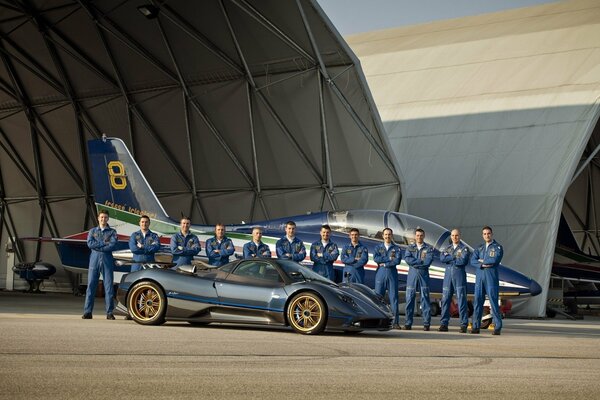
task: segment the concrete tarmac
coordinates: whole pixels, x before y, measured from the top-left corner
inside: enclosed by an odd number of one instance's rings
[[[59,294],[35,295],[0,291],[0,399],[329,399],[380,398],[592,399],[600,396],[600,319],[591,317],[580,321],[507,319],[501,336],[491,336],[491,330],[478,335],[460,334],[453,318],[449,333],[437,333],[437,317],[430,332],[423,332],[414,324],[413,330],[366,333],[354,335],[327,333],[317,336],[301,336],[286,328],[222,325],[195,327],[185,323],[168,323],[162,326],[142,326],[119,317],[114,321],[105,320],[103,299],[97,299],[93,320],[81,320],[83,298]]]

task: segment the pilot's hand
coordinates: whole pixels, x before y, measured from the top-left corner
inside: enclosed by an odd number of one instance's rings
[[[138,248],[142,248],[144,246],[139,242],[137,242],[137,246]]]
[[[479,259],[478,261],[479,263],[483,263],[483,259]]]
[[[220,253],[220,250],[219,249],[215,249],[214,252],[216,253]]]
[[[289,253],[285,253],[285,256],[289,258],[291,258],[291,254]]]
[[[183,251],[183,247],[182,246],[178,246],[177,249],[181,251],[182,249]]]
[[[321,257],[324,255],[321,253],[317,253],[317,257]]]

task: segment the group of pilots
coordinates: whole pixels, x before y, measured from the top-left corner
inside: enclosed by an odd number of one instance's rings
[[[501,313],[499,307],[499,287],[498,268],[503,256],[503,247],[493,239],[492,227],[486,226],[482,229],[483,243],[472,251],[461,241],[460,231],[456,228],[451,231],[451,244],[440,250],[440,260],[446,267],[443,284],[439,332],[448,332],[452,298],[455,293],[458,305],[461,333],[466,333],[468,324],[467,289],[465,266],[470,263],[477,270],[474,294],[474,308],[470,333],[479,335],[485,297],[487,293],[493,316],[494,328],[492,335],[500,335],[502,327]],[[397,267],[403,259],[409,266],[406,288],[405,330],[412,330],[416,292],[420,288],[423,323],[423,330],[429,331],[431,323],[429,283],[429,268],[433,260],[434,248],[425,242],[425,231],[419,227],[415,231],[415,241],[404,250],[393,242],[393,230],[386,227],[383,231],[383,242],[374,248],[373,260],[377,265],[375,280],[375,292],[382,297],[387,293],[394,317],[393,329],[402,329],[399,322],[398,280]],[[86,241],[91,252],[83,319],[91,319],[95,294],[101,272],[104,278],[105,300],[107,319],[114,320],[113,285],[113,262],[112,253],[117,243],[117,232],[108,225],[109,215],[104,209],[98,215],[99,226],[90,230]],[[333,281],[335,277],[334,262],[339,258],[344,263],[343,282],[364,283],[365,277],[364,267],[369,259],[368,249],[359,240],[360,231],[353,227],[349,232],[350,242],[340,250],[337,244],[330,240],[331,228],[324,224],[320,230],[320,240],[311,244],[309,254],[315,272]],[[142,269],[142,264],[155,262],[154,255],[160,248],[159,236],[150,230],[150,218],[144,214],[139,221],[140,230],[130,234],[129,247],[133,254],[132,272]],[[200,253],[201,247],[198,237],[190,231],[191,220],[184,216],[180,221],[180,231],[171,237],[170,246],[175,267],[191,264],[194,256]],[[215,236],[205,241],[205,249],[210,265],[219,266],[226,264],[235,252],[235,245],[225,234],[225,225],[218,223],[215,227]],[[296,223],[289,220],[285,226],[285,236],[276,242],[276,258],[299,262],[305,260],[307,251],[302,240],[296,237]],[[252,240],[243,246],[243,259],[272,258],[272,253],[268,245],[262,242],[262,228],[255,226],[252,230]]]

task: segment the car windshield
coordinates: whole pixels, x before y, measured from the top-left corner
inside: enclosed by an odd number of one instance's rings
[[[309,280],[320,281],[327,284],[333,284],[335,283],[326,278],[318,274],[309,268],[293,261],[287,260],[278,260],[279,265],[288,277],[293,281],[302,281]]]

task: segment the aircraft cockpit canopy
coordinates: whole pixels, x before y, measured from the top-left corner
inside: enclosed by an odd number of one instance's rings
[[[383,240],[383,230],[386,226],[392,229],[395,243],[402,245],[407,245],[414,242],[414,230],[419,227],[425,231],[425,242],[433,246],[438,250],[442,247],[448,244],[450,232],[445,228],[428,220],[411,215],[404,214],[396,212],[376,210],[351,210],[347,211],[329,211],[327,217],[328,223],[334,231],[348,233],[353,228],[359,229],[361,237]]]

